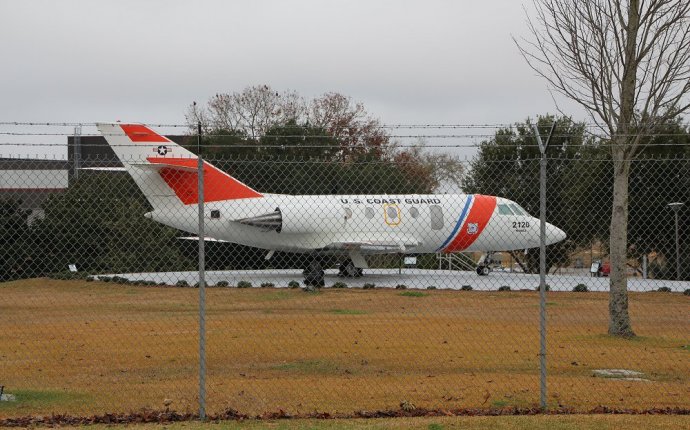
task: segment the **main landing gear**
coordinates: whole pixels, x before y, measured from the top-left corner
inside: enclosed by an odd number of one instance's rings
[[[324,262],[319,258],[313,258],[308,261],[306,266],[303,271],[304,279],[305,286],[322,287],[325,285],[324,273]],[[339,265],[338,277],[357,278],[363,276],[363,268],[356,267],[352,259],[348,258]]]
[[[322,287],[325,285],[324,275],[325,273],[323,269],[322,263],[317,259],[313,259],[308,262],[307,267],[303,270],[303,274],[305,278],[303,283],[307,286]]]
[[[339,271],[338,276],[343,277],[351,277],[349,278],[357,277],[361,277],[363,274],[363,269],[356,267],[353,261],[349,258],[343,262],[339,266]]]

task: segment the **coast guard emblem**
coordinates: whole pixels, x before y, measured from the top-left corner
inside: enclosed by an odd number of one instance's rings
[[[468,223],[467,230],[467,234],[473,235],[477,233],[478,231],[478,223]]]

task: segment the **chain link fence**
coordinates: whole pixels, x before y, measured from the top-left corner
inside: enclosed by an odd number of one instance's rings
[[[68,161],[69,177],[50,176],[40,160],[3,159],[0,234],[0,385],[5,386],[0,417],[51,413],[90,414],[131,411],[145,408],[196,411],[201,400],[210,414],[230,408],[249,414],[279,411],[299,413],[426,408],[494,408],[531,407],[540,403],[539,328],[539,157],[511,158],[480,156],[455,164],[463,173],[462,193],[437,193],[443,187],[429,166],[417,160],[364,154],[346,158],[336,152],[328,158],[261,147],[226,158],[207,150],[204,185],[205,271],[205,397],[199,399],[199,253],[196,161],[171,154],[177,166],[151,160],[171,156],[165,144],[151,154],[127,160],[128,171],[120,171],[118,159],[82,159],[77,169]],[[668,407],[690,409],[690,281],[687,206],[668,204],[690,202],[690,157],[664,154],[633,161],[630,183],[628,286],[634,340],[608,336],[608,246],[612,196],[612,163],[603,151],[549,157],[547,168],[547,295],[547,407],[587,411],[597,406],[637,409]],[[483,206],[483,196],[498,196],[491,206]]]

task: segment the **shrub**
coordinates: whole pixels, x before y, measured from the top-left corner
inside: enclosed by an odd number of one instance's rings
[[[167,286],[168,284],[166,282],[162,281],[160,282],[156,285],[163,286]]]
[[[407,286],[403,284],[399,284],[394,288],[399,289],[407,289]]]
[[[289,288],[294,289],[299,288],[300,284],[299,282],[293,280],[289,282],[288,285]]]
[[[85,279],[86,281],[87,282],[93,282],[95,280],[93,276],[89,276]]]
[[[573,292],[587,292],[589,291],[587,286],[585,284],[579,283],[581,284],[577,284],[573,289]]]
[[[245,281],[239,281],[237,284],[237,288],[251,288],[252,286],[251,282]]]
[[[335,282],[332,286],[332,288],[347,288],[347,284],[343,282]]]
[[[371,283],[366,283],[363,285],[363,289],[375,289],[375,284]]]
[[[216,287],[229,287],[229,285],[230,285],[228,281],[220,281],[215,284]]]
[[[683,294],[687,296],[690,296],[690,288],[688,289],[686,289]]]
[[[428,285],[427,290],[435,290],[438,288],[435,286],[429,286]]]
[[[178,280],[175,285],[175,286],[180,287],[189,287],[189,283],[185,280]]]
[[[303,289],[304,292],[312,293],[316,293],[318,291],[318,287],[312,284],[305,284],[304,288]]]
[[[511,291],[511,287],[506,285],[502,286],[501,285],[498,289],[498,291]]]
[[[103,282],[111,282],[112,280],[112,278],[107,276],[100,276],[98,279]]]
[[[470,286],[472,285],[462,285],[461,290],[462,291],[471,291],[474,289]]]
[[[663,287],[659,287],[657,291],[660,292],[672,292],[672,291],[670,287],[662,286]]]
[[[276,286],[273,283],[269,282],[263,282],[265,283],[261,283],[260,287],[263,288],[272,288]]]
[[[551,285],[547,284],[545,286],[545,291],[550,291],[550,286]],[[538,285],[536,288],[535,286],[535,291],[539,291],[540,289],[540,288]]]

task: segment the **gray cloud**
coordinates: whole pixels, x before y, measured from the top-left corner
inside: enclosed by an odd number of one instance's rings
[[[265,83],[279,90],[292,89],[309,98],[330,91],[338,91],[363,102],[369,111],[386,123],[505,123],[556,110],[546,86],[523,62],[510,36],[525,34],[523,6],[513,0],[474,1],[320,1],[316,0],[212,1],[29,1],[4,1],[0,24],[2,67],[0,121],[82,121],[113,120],[182,123],[185,107],[194,100],[204,102],[215,93],[239,90],[249,85]],[[578,118],[584,118],[582,110],[563,100],[561,106]]]

